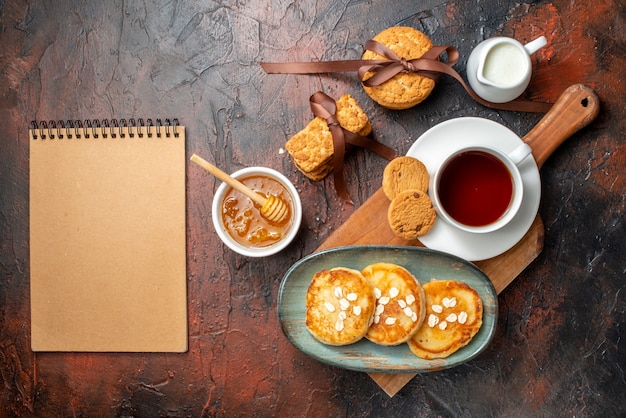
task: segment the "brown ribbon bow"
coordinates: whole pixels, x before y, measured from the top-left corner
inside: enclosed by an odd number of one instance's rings
[[[311,74],[337,72],[357,71],[359,79],[365,86],[377,86],[389,80],[401,72],[413,72],[436,80],[442,74],[448,74],[457,80],[474,100],[487,107],[503,110],[546,113],[551,107],[551,103],[547,103],[519,100],[503,103],[495,103],[487,101],[481,98],[467,85],[463,79],[452,67],[459,60],[459,52],[454,46],[436,46],[427,51],[422,57],[409,60],[399,57],[388,47],[374,40],[368,40],[364,48],[387,58],[383,60],[345,60],[321,62],[294,62],[272,63],[262,62],[261,65],[266,73],[283,74]],[[445,51],[449,61],[443,62],[438,59]],[[364,76],[369,72],[375,72],[373,76],[364,81]]]
[[[388,47],[376,41],[370,40],[365,45],[365,49],[372,51],[387,58],[386,60],[370,60],[369,63],[359,66],[358,71],[359,80],[366,86],[371,87],[380,85],[402,72],[414,72],[432,79],[437,80],[442,72],[447,71],[442,67],[450,67],[458,61],[459,55],[458,50],[453,47],[446,47],[440,46],[431,48],[419,58],[408,60],[398,56]],[[448,59],[447,63],[442,63],[436,59],[444,52],[447,53]],[[366,80],[364,79],[367,72],[374,72],[375,74]],[[366,59],[361,61],[369,62]]]
[[[333,160],[333,172],[336,191],[341,198],[349,203],[353,203],[350,197],[347,189],[343,172],[344,157],[347,150],[352,146],[358,146],[372,151],[389,160],[395,158],[397,154],[394,150],[368,137],[362,136],[347,130],[342,127],[339,122],[336,115],[336,101],[321,91],[313,94],[310,98],[310,106],[314,115],[323,118],[327,123],[331,132],[333,140],[334,155]]]

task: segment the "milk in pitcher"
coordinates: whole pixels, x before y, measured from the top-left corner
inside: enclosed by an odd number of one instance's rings
[[[526,53],[520,50],[518,46],[508,43],[501,43],[490,49],[485,59],[483,71],[483,77],[495,84],[500,85],[514,85],[524,79],[527,71],[527,62]]]

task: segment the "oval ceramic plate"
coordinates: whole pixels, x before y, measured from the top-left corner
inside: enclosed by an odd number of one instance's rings
[[[404,373],[418,373],[445,369],[459,365],[475,357],[485,349],[493,337],[497,322],[497,294],[489,278],[474,265],[456,256],[426,248],[403,246],[349,246],[335,248],[312,254],[295,263],[286,273],[281,283],[278,298],[278,313],[283,331],[291,343],[304,353],[320,361],[337,367],[366,372]],[[413,355],[407,344],[390,347],[374,344],[364,338],[355,344],[339,347],[322,344],[311,335],[305,325],[305,309],[306,292],[314,274],[321,270],[341,266],[360,270],[369,265],[378,262],[386,262],[401,265],[410,271],[421,283],[425,283],[433,278],[441,280],[450,279],[466,283],[478,292],[483,302],[483,325],[470,343],[445,359],[425,360]]]

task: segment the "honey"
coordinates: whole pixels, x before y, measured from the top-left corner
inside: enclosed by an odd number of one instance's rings
[[[238,243],[246,247],[262,248],[270,246],[276,243],[286,236],[293,224],[294,205],[292,196],[280,182],[272,178],[261,175],[253,175],[237,179],[254,191],[266,197],[273,195],[279,197],[288,205],[289,211],[285,219],[279,223],[270,221],[261,215],[260,206],[242,193],[232,188],[228,188],[221,206],[221,213],[223,224],[228,234]]]

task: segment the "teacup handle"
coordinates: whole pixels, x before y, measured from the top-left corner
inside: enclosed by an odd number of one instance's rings
[[[507,155],[515,165],[519,165],[523,161],[533,152],[531,148],[527,143],[522,143],[511,152]]]
[[[532,149],[532,153],[537,164],[540,168],[555,149],[574,133],[586,126],[599,114],[600,102],[594,91],[589,87],[582,84],[577,84],[571,86],[564,91],[552,107],[532,130],[525,135],[523,139]]]

